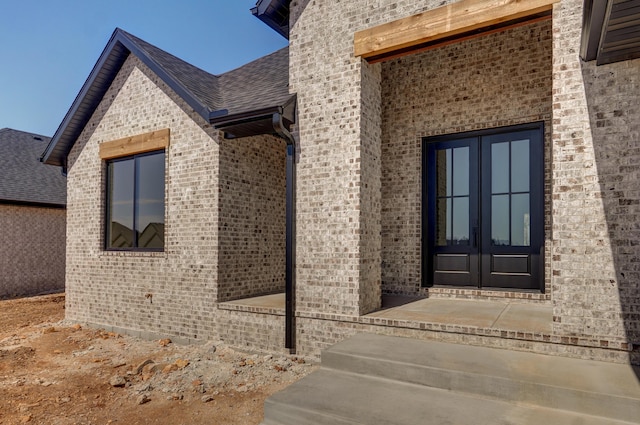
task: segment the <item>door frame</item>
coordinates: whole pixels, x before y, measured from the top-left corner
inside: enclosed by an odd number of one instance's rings
[[[479,260],[477,286],[467,286],[443,285],[441,286],[461,289],[466,288],[507,291],[536,291],[545,292],[544,256],[546,235],[545,234],[546,210],[544,206],[545,195],[544,191],[546,170],[545,161],[545,131],[544,120],[529,123],[491,128],[465,132],[423,137],[421,141],[422,166],[421,173],[422,184],[421,203],[421,287],[433,287],[433,256],[429,254],[430,241],[433,241],[432,226],[433,214],[430,214],[429,197],[430,182],[427,177],[429,166],[428,145],[433,143],[450,141],[468,138],[478,138],[514,132],[530,130],[539,131],[541,138],[540,157],[532,158],[541,164],[541,169],[538,174],[539,178],[531,181],[531,185],[537,185],[537,190],[531,190],[538,193],[532,199],[532,206],[535,202],[540,205],[541,225],[539,233],[534,237],[532,232],[532,241],[537,238],[541,244],[538,256],[538,266],[534,273],[537,277],[539,282],[539,288],[534,289],[505,288],[482,285],[483,261]],[[478,182],[478,191],[479,207],[482,211],[482,183]],[[483,166],[479,163],[479,178],[484,174]],[[478,155],[482,158],[482,146],[478,146]],[[481,215],[479,226],[483,227]]]

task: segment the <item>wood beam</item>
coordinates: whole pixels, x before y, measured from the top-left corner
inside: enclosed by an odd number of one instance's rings
[[[165,149],[169,146],[170,129],[164,129],[129,137],[102,143],[99,146],[100,158],[104,160],[158,150]]]
[[[354,33],[354,54],[366,59],[397,55],[399,51],[421,48],[430,44],[436,44],[440,41],[449,42],[456,37],[467,38],[473,33],[485,30],[491,30],[501,26],[512,26],[515,22],[523,21],[530,17],[534,19],[551,12],[553,5],[561,0],[462,0],[451,4]]]

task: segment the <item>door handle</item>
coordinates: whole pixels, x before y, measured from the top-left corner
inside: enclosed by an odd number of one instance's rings
[[[476,248],[477,248],[478,240],[478,227],[474,227],[472,228],[473,234],[473,247]]]

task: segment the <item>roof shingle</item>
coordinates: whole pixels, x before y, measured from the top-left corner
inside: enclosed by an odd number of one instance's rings
[[[134,54],[162,79],[198,113],[206,120],[210,121],[214,112],[217,117],[238,115],[271,108],[275,109],[287,105],[296,96],[289,94],[288,75],[289,60],[287,47],[226,73],[219,75],[210,74],[118,28],[116,29],[88,78],[42,156],[44,162],[55,165],[63,165],[66,156],[90,118],[129,54]]]
[[[39,161],[39,157],[49,142],[51,138],[31,133],[6,128],[2,128],[0,132],[0,202],[8,202],[45,204],[59,206],[66,204],[66,179],[62,174],[60,168],[44,164]]]

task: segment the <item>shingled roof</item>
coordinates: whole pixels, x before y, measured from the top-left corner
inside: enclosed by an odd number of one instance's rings
[[[216,120],[232,121],[234,116],[246,116],[254,112],[282,112],[287,109],[289,122],[293,121],[290,105],[296,97],[288,93],[288,48],[285,48],[236,69],[220,75],[211,74],[192,65],[118,28],[114,32],[88,78],[42,156],[42,161],[54,165],[64,165],[65,158],[89,120],[130,53],[134,54],[206,120],[212,123]]]
[[[40,155],[50,141],[49,137],[7,128],[2,128],[0,132],[0,203],[39,204],[60,207],[66,205],[66,179],[62,174],[60,168],[42,164],[39,160]]]

